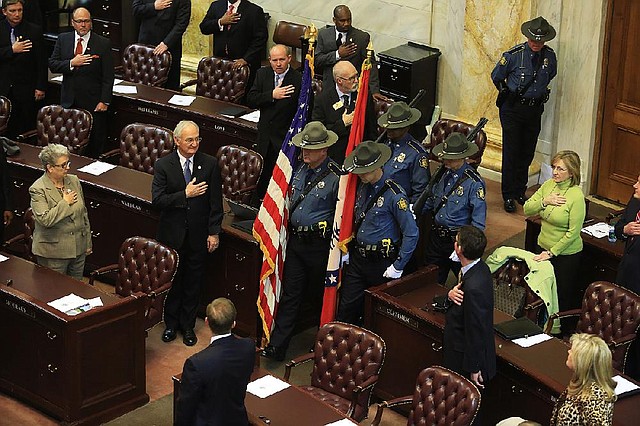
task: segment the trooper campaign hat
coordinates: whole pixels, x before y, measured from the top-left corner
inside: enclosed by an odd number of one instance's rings
[[[334,144],[338,139],[338,135],[334,132],[326,129],[322,123],[318,121],[314,121],[307,123],[303,130],[293,137],[292,141],[295,146],[307,149],[315,150],[328,147]]]
[[[552,40],[556,35],[556,30],[549,24],[547,20],[540,16],[532,20],[526,22],[522,24],[521,29],[522,34],[529,39],[534,41],[541,42],[546,42]]]
[[[405,102],[400,101],[394,103],[389,107],[388,111],[379,117],[378,122],[379,126],[385,129],[396,129],[408,127],[418,121],[421,117],[421,113],[418,109],[409,107]]]
[[[364,174],[382,167],[391,157],[391,149],[387,145],[371,141],[363,141],[345,158],[343,167],[346,172],[349,172],[355,174]]]
[[[477,153],[479,150],[478,146],[474,143],[468,141],[466,137],[462,133],[454,132],[449,135],[445,140],[445,141],[439,144],[432,149],[432,154],[436,156],[440,160],[448,160],[463,159],[471,156]]]

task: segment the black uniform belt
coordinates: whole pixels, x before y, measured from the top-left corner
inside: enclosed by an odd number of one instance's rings
[[[450,237],[454,239],[458,232],[458,228],[450,228],[443,225],[440,225],[435,222],[432,222],[432,232],[435,232],[436,235],[442,238]]]
[[[311,225],[305,226],[289,226],[289,229],[292,235],[302,238],[328,238],[331,236],[332,224],[327,221],[323,221]]]
[[[549,98],[548,93],[537,98],[527,98],[519,95],[515,93],[511,92],[510,95],[511,101],[514,103],[518,103],[522,105],[529,106],[538,106],[544,104]]]
[[[355,243],[354,250],[363,257],[369,260],[377,260],[389,258],[396,258],[399,250],[399,244],[391,241],[391,239],[384,239],[376,244],[365,244],[358,242]]]

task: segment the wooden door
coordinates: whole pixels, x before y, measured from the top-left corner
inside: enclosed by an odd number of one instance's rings
[[[599,150],[596,149],[593,162],[594,169],[592,187],[599,196],[624,203],[628,201],[632,191],[631,186],[637,179],[640,169],[640,49],[640,2],[636,0],[609,0],[608,35],[605,47],[605,65],[601,89],[602,109],[601,136]]]

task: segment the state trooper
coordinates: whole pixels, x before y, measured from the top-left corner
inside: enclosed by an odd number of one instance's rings
[[[391,159],[385,164],[384,169],[385,176],[392,179],[404,189],[412,205],[428,184],[430,177],[428,154],[422,145],[409,132],[410,126],[419,120],[421,113],[418,109],[409,107],[405,102],[397,102],[392,104],[386,113],[379,117],[378,125],[386,130],[387,138],[385,142],[392,150]]]
[[[275,320],[275,326],[271,336],[270,344],[261,351],[262,356],[280,361],[284,359],[294,328],[300,305],[304,294],[308,292],[313,303],[313,313],[319,322],[334,214],[336,205],[341,168],[328,157],[328,148],[338,141],[338,134],[327,130],[323,124],[317,121],[308,123],[302,131],[292,138],[293,144],[301,148],[303,163],[298,166],[293,176],[290,188],[290,200],[289,235],[284,267],[282,292]]]
[[[409,206],[409,200],[401,186],[387,176],[383,170],[383,165],[391,158],[391,149],[386,145],[370,141],[363,141],[345,159],[343,167],[345,171],[356,174],[361,181],[357,191],[354,209],[354,239],[349,246],[349,264],[342,284],[336,320],[354,324],[361,324],[364,311],[364,289],[383,283],[388,279],[395,279],[400,277],[417,244],[418,238],[418,228]]]
[[[516,212],[516,202],[523,205],[526,200],[525,192],[527,188],[528,169],[534,157],[537,141],[541,127],[541,118],[544,108],[544,104],[549,98],[550,90],[548,86],[557,73],[557,61],[555,52],[544,43],[551,40],[557,35],[555,30],[542,16],[522,24],[521,31],[528,41],[517,45],[504,53],[492,71],[491,77],[499,92],[497,101],[502,129],[502,192],[505,212]]]
[[[451,133],[444,142],[434,147],[432,153],[443,162],[424,192],[416,203],[416,212],[429,213],[433,215],[432,227],[428,235],[425,253],[425,265],[435,264],[439,267],[438,282],[444,284],[451,269],[457,275],[461,264],[450,259],[454,250],[454,241],[459,228],[465,225],[472,225],[484,231],[486,217],[485,184],[478,172],[466,162],[466,158],[478,152],[478,146],[468,141],[462,133]]]

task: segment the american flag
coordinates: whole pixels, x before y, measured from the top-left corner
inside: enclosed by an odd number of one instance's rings
[[[321,326],[335,319],[337,296],[337,290],[342,280],[341,273],[341,263],[342,253],[347,253],[347,245],[353,237],[353,214],[358,177],[350,173],[340,177],[338,199],[334,216],[334,222],[325,282],[325,288],[320,322]],[[347,147],[345,153],[347,157],[362,140],[364,133],[366,108],[368,96],[369,76],[371,67],[370,60],[366,58],[362,67],[355,110]]]
[[[261,269],[259,294],[257,302],[258,310],[262,320],[265,339],[269,341],[280,297],[287,241],[287,228],[289,212],[289,186],[296,164],[298,152],[296,146],[292,142],[292,138],[303,129],[307,120],[311,88],[311,80],[313,71],[313,51],[311,48],[305,60],[301,89],[297,111],[285,138],[270,180],[267,191],[253,226],[253,235],[258,242],[263,253],[263,261]]]

